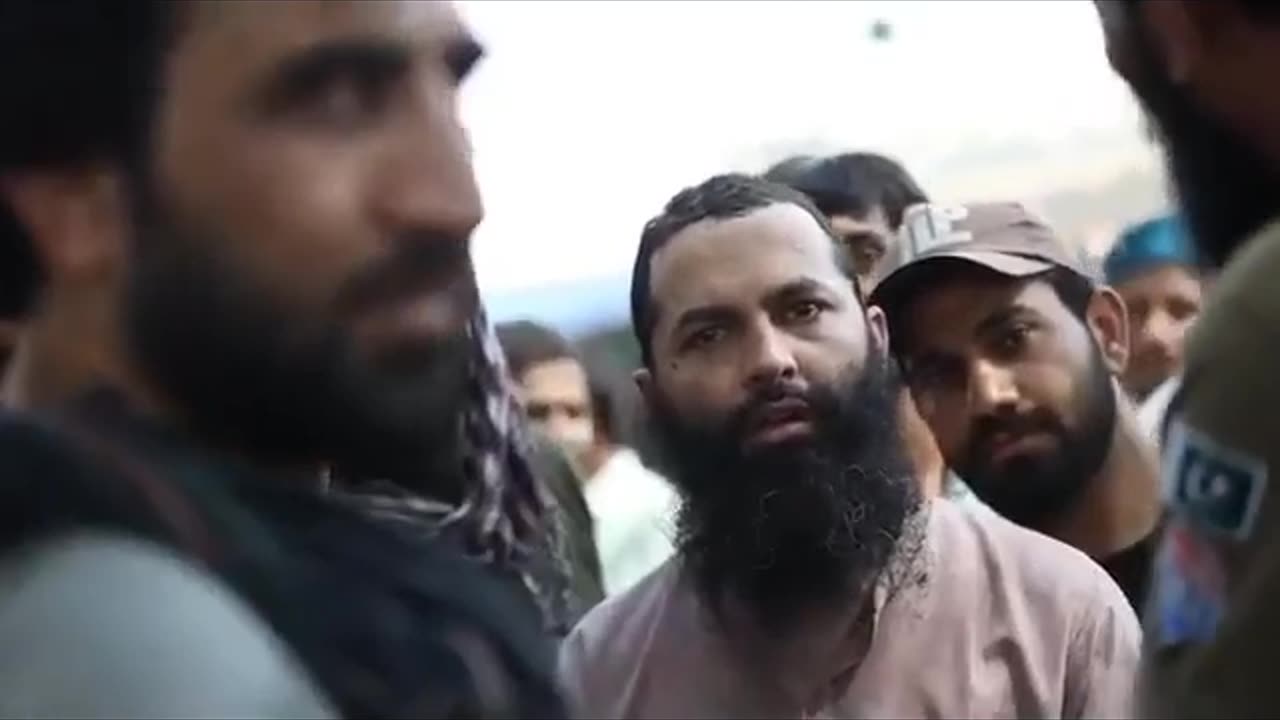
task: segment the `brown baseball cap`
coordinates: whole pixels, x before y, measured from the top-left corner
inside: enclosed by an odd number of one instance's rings
[[[1065,243],[1044,223],[1019,204],[1011,203],[981,203],[951,206],[923,203],[908,208],[904,214],[895,255],[887,273],[871,294],[871,302],[891,312],[915,289],[910,277],[925,264],[942,260],[969,262],[1012,278],[1028,277],[1057,267],[1066,268],[1092,281],[1094,277],[1083,254]]]

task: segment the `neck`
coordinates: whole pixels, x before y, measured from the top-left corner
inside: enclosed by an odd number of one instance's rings
[[[1117,387],[1113,386],[1117,401],[1117,417],[1110,449],[1101,469],[1094,477],[1079,500],[1070,510],[1044,529],[1046,533],[1081,550],[1095,559],[1102,559],[1131,547],[1152,533],[1160,519],[1161,507],[1158,459],[1155,448],[1139,426],[1131,403]]]
[[[589,484],[595,478],[598,473],[620,448],[610,443],[597,443],[589,452],[584,454],[581,471],[581,476],[580,480],[583,485]]]
[[[122,393],[134,407],[150,414],[165,414],[166,403],[145,383],[141,382],[129,363],[124,361],[122,334],[102,303],[83,302],[49,293],[47,300],[33,315],[23,329],[6,373],[0,395],[6,407],[19,410],[43,410],[63,405],[92,387],[107,386]]]
[[[19,411],[38,411],[61,407],[92,388],[107,387],[123,396],[132,410],[164,424],[180,428],[189,427],[184,416],[164,395],[149,384],[130,362],[117,324],[101,303],[79,303],[53,300],[42,306],[24,328],[0,388],[0,406]],[[301,476],[322,480],[323,472],[314,467],[300,468],[296,467],[267,467],[271,472],[293,477]],[[217,451],[259,465],[235,448],[212,448]]]
[[[900,414],[903,439],[912,464],[912,468],[920,484],[922,497],[926,501],[939,496],[942,492],[945,473],[945,462],[930,430],[925,422],[919,415],[909,393],[904,392],[900,404]]]

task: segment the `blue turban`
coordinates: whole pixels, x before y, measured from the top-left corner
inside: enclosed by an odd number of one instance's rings
[[[1199,262],[1197,252],[1180,218],[1174,215],[1157,218],[1132,226],[1124,231],[1104,261],[1104,271],[1107,283],[1113,285],[1122,283],[1158,265],[1175,264],[1197,269]]]

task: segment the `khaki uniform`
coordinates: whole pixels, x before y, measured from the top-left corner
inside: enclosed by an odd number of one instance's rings
[[[1164,487],[1172,514],[1156,563],[1153,593],[1146,620],[1145,716],[1164,717],[1280,717],[1280,513],[1280,222],[1275,222],[1244,246],[1223,272],[1187,346],[1187,363],[1180,390],[1171,403],[1164,452]]]

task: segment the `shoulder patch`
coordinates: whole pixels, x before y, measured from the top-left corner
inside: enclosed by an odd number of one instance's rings
[[[1148,608],[1147,627],[1154,631],[1150,637],[1157,649],[1188,644],[1200,644],[1213,640],[1224,611],[1224,575],[1215,553],[1198,535],[1173,520],[1166,530],[1153,567],[1154,582]]]
[[[1265,493],[1268,478],[1266,463],[1259,458],[1227,447],[1185,424],[1180,417],[1169,422],[1163,465],[1165,499],[1174,512],[1199,530],[1240,541],[1248,538],[1252,531]]]

